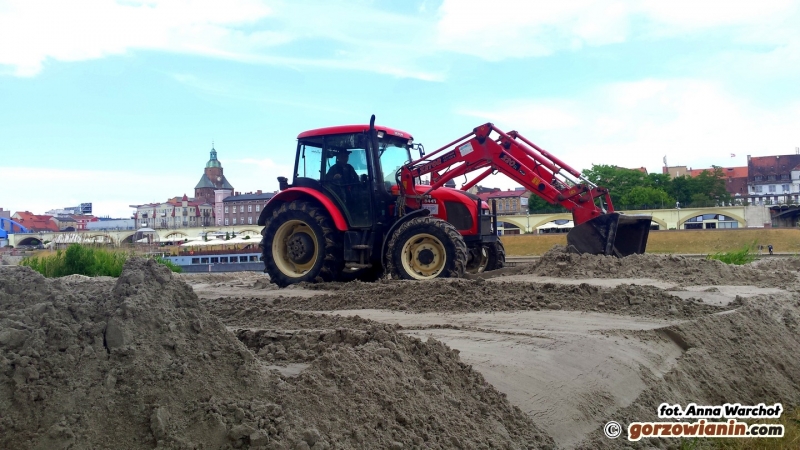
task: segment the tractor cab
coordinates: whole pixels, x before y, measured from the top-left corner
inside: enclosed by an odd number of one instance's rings
[[[293,185],[299,187],[309,187],[323,192],[337,204],[350,229],[373,228],[378,222],[388,223],[389,205],[393,203],[392,186],[397,184],[397,171],[410,161],[410,151],[413,141],[409,134],[379,126],[371,136],[369,125],[357,125],[325,128],[305,132],[299,135]]]

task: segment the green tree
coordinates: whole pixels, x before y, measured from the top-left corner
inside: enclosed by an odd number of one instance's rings
[[[683,206],[688,206],[691,200],[692,190],[690,186],[691,178],[684,176],[673,178],[666,192],[673,198]]]
[[[692,196],[699,194],[705,195],[708,199],[708,206],[712,206],[716,203],[726,203],[732,201],[731,197],[726,188],[727,179],[721,167],[717,166],[712,166],[713,170],[705,170],[698,176],[691,178],[690,185]]]
[[[622,205],[629,207],[669,208],[674,207],[675,201],[668,193],[661,189],[647,186],[639,186],[631,189],[626,195],[622,197]]]
[[[709,195],[701,193],[692,194],[690,202],[688,206],[697,207],[705,207],[714,206],[715,202],[711,198]]]
[[[534,214],[547,213],[567,211],[565,208],[558,204],[552,204],[548,202],[539,196],[535,194],[530,194],[528,201],[528,209],[529,213]]]
[[[650,181],[646,175],[641,171],[608,165],[593,165],[591,169],[584,171],[584,176],[589,180],[599,186],[607,188],[614,204],[622,204],[622,198],[630,192],[633,188],[650,186]]]

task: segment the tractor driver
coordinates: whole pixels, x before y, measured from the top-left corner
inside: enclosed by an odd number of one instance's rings
[[[359,182],[359,178],[353,167],[348,163],[350,152],[349,150],[341,150],[336,155],[336,162],[329,170],[326,176],[326,179],[335,181],[346,184]]]

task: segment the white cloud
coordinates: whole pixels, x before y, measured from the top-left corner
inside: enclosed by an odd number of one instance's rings
[[[292,67],[319,67],[377,72],[394,76],[436,80],[442,79],[442,71],[423,69],[413,62],[415,57],[431,51],[431,45],[418,44],[430,34],[421,32],[422,25],[411,17],[383,12],[367,4],[336,3],[322,2],[310,5],[306,3],[250,0],[233,0],[222,2],[211,0],[166,0],[132,1],[96,0],[48,1],[11,0],[0,6],[0,42],[18,44],[0,46],[0,67],[8,66],[16,76],[32,76],[39,73],[48,60],[80,61],[122,54],[132,50],[150,50],[201,55],[244,62]],[[300,41],[314,42],[322,40],[340,47],[339,51],[307,56],[288,56],[279,47]],[[387,33],[387,29],[402,30],[399,34]]]
[[[757,2],[699,2],[691,0],[668,1],[658,0],[577,0],[566,2],[551,2],[520,0],[496,0],[490,4],[480,0],[444,0],[439,10],[440,19],[437,25],[437,40],[442,48],[491,60],[549,55],[559,51],[576,50],[586,46],[599,46],[623,42],[640,37],[684,36],[714,29],[729,28],[737,41],[782,44],[792,36],[797,36],[798,4],[790,0],[768,0]]]
[[[482,112],[469,111],[468,115],[479,115],[500,125],[500,121],[491,118],[501,118],[528,138],[579,170],[588,169],[593,164],[613,164],[625,167],[647,167],[650,172],[660,173],[663,155],[667,155],[669,164],[704,168],[712,165],[745,166],[747,154],[755,156],[794,153],[794,147],[798,145],[797,131],[800,127],[800,102],[768,110],[740,99],[716,84],[708,81],[678,79],[674,80],[653,80],[605,85],[589,93],[583,100],[571,102],[545,101],[552,107],[545,115],[556,117],[570,117],[570,121],[547,122],[539,119],[542,99],[529,101],[530,114],[525,112],[526,107],[516,102],[510,106],[503,104]],[[733,152],[738,158],[729,158]]]
[[[12,186],[25,186],[25,190],[17,195],[4,196],[2,207],[13,212],[26,210],[41,215],[47,210],[79,205],[84,202],[92,202],[94,215],[128,218],[134,210],[128,205],[166,201],[168,197],[186,194],[191,196],[198,177],[189,174],[167,176],[129,171],[51,169],[36,167],[0,167],[0,179]]]
[[[180,0],[119,3],[111,0],[34,1],[26,0],[12,0],[4,4],[0,14],[0,42],[17,44],[0,46],[0,63],[14,67],[17,75],[28,76],[37,74],[48,58],[63,61],[77,61],[124,53],[133,48],[216,55],[220,57],[233,57],[237,54],[286,42],[289,38],[278,33],[267,31],[247,33],[237,30],[236,26],[252,23],[269,15],[270,8],[255,0],[232,0],[224,2],[209,0]]]

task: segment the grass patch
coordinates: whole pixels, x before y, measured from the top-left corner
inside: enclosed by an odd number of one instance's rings
[[[708,255],[706,259],[709,260],[718,260],[727,264],[738,265],[743,265],[751,262],[756,259],[756,255],[752,253],[752,249],[756,247],[754,243],[739,250],[730,252],[720,252]]]
[[[133,255],[123,252],[85,246],[78,244],[72,244],[65,251],[59,250],[54,255],[42,255],[25,258],[19,264],[23,266],[27,266],[49,278],[61,277],[74,274],[78,274],[92,277],[101,276],[119,277],[125,262]],[[167,266],[174,272],[182,271],[179,267],[162,258],[155,258],[158,262]]]
[[[665,254],[711,254],[723,252],[734,252],[751,245],[763,245],[766,253],[766,245],[773,244],[775,253],[800,253],[800,228],[753,228],[755,229],[677,230],[650,231],[646,253]],[[557,244],[566,245],[566,234],[550,234],[538,235],[530,234],[528,235],[505,235],[501,237],[508,256],[531,256],[542,255]]]

